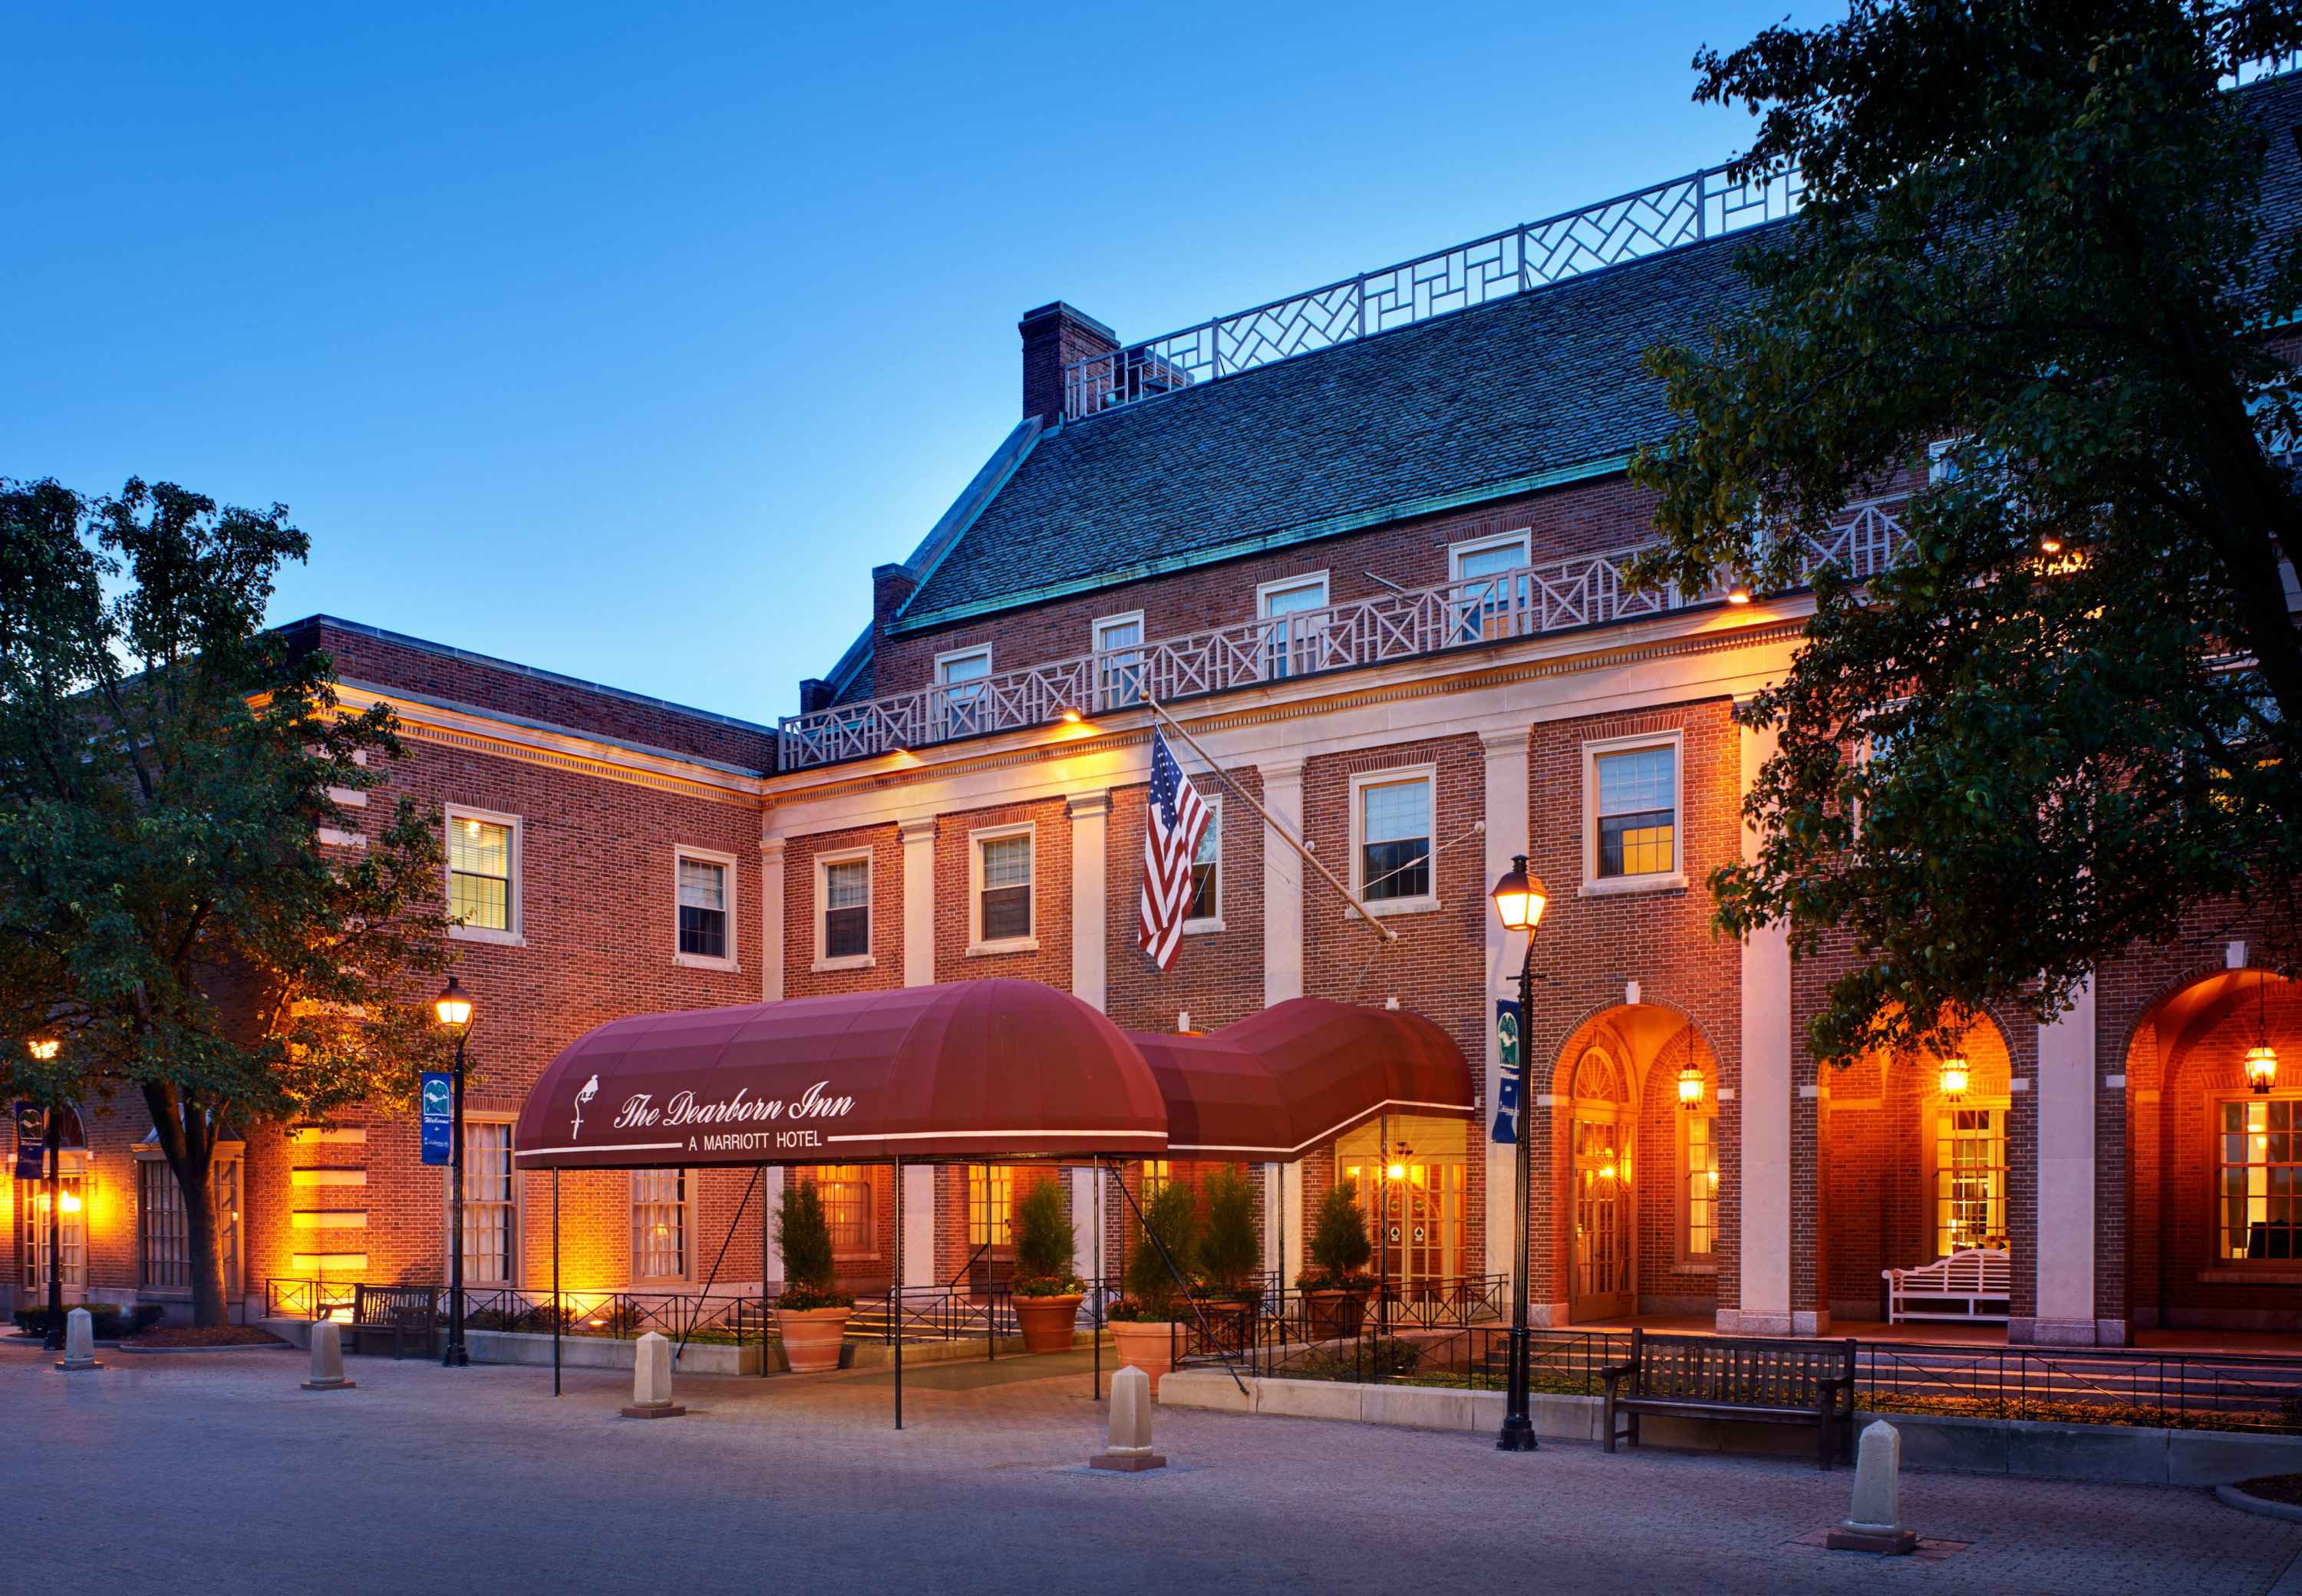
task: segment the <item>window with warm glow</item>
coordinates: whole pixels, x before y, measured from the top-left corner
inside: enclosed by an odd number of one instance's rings
[[[2218,1103],[2216,1204],[2219,1258],[2225,1261],[2290,1261],[2302,1256],[2302,1105],[2289,1098],[2252,1098]]]
[[[517,1225],[511,1122],[467,1120],[465,1128],[464,1211],[462,1231],[465,1275],[467,1282],[507,1286],[517,1284],[513,1273],[517,1256]]]
[[[1014,1172],[1012,1166],[970,1164],[969,1168],[969,1232],[970,1247],[1011,1246]]]
[[[2007,1159],[2004,1109],[1995,1106],[1945,1106],[1937,1113],[1936,1161],[1937,1254],[1944,1257],[1957,1250],[1983,1247],[2004,1250],[2007,1246]]]
[[[1670,873],[1676,869],[1676,752],[1673,745],[1599,753],[1593,761],[1596,783],[1596,874],[1602,878]]]
[[[448,825],[450,913],[470,928],[509,932],[513,925],[512,829],[509,826],[471,817],[451,817]]]
[[[688,1273],[687,1235],[688,1174],[685,1170],[639,1170],[631,1173],[634,1279],[668,1281],[684,1280]]]
[[[870,1254],[874,1249],[872,1193],[869,1170],[860,1165],[829,1165],[818,1167],[814,1176],[836,1255],[850,1256]]]
[[[1697,1111],[1682,1113],[1682,1252],[1685,1261],[1710,1263],[1715,1256],[1718,1219],[1718,1164],[1715,1113]]]

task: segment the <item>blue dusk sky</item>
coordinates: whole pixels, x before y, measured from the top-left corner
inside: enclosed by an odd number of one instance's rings
[[[1696,47],[1737,45],[1786,12],[1812,21],[1837,8],[1752,0],[1582,5],[1203,4],[609,8],[577,1],[546,6],[11,5],[0,9],[0,155],[11,217],[0,265],[0,475],[109,492],[130,475],[175,481],[231,503],[287,502],[315,549],[281,579],[273,619],[323,611],[755,720],[794,710],[798,678],[827,670],[868,618],[870,567],[905,556],[1020,416],[1018,314],[1061,297],[1136,340],[1726,159],[1750,138],[1747,116],[1689,103]]]

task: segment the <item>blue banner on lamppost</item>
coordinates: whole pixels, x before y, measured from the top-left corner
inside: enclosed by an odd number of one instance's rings
[[[1523,1075],[1519,1005],[1515,1000],[1497,999],[1495,1022],[1499,1046],[1500,1066],[1496,1113],[1491,1138],[1497,1144],[1514,1144],[1517,1138]]]
[[[16,1143],[15,1178],[20,1180],[37,1181],[45,1177],[46,1113],[40,1105],[28,1101],[17,1101],[13,1108]]]
[[[444,1165],[452,1162],[453,1078],[449,1072],[425,1072],[421,1076],[420,1109],[422,1162],[428,1165]]]

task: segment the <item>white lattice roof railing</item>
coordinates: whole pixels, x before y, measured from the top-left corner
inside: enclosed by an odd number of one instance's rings
[[[1087,653],[950,685],[934,685],[783,718],[779,723],[780,769],[798,769],[918,748],[962,737],[1030,727],[1127,709],[1148,695],[1164,703],[1323,672],[1412,659],[1455,649],[1651,617],[1719,597],[1719,588],[1695,594],[1631,588],[1625,572],[1640,548],[1569,557],[1474,580],[1380,595],[1265,619],[1250,619],[1128,648]],[[1828,528],[1808,534],[1808,569],[1833,564],[1860,580],[1886,568],[1906,542],[1897,496],[1851,505]]]
[[[1517,294],[1581,274],[1680,248],[1793,214],[1803,189],[1794,172],[1739,182],[1719,165],[1231,315],[1072,364],[1065,371],[1065,414],[1072,420]]]

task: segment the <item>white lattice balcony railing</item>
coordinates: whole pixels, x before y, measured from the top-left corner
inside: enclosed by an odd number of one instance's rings
[[[1382,268],[1071,364],[1065,370],[1065,414],[1072,420],[1517,294],[1554,282],[1788,216],[1799,206],[1803,186],[1794,172],[1739,182],[1722,165],[1676,178],[1621,196]]]
[[[958,684],[930,686],[785,718],[779,722],[780,769],[791,770],[908,750],[974,735],[1021,729],[1130,708],[1147,695],[1165,702],[1328,671],[1407,659],[1458,648],[1651,617],[1719,596],[1719,588],[1698,594],[1632,590],[1624,574],[1637,548],[1565,559],[1464,582],[1372,597],[1264,619],[1252,619],[1128,648],[1088,653]],[[1897,498],[1860,502],[1822,533],[1807,534],[1807,569],[1835,564],[1861,580],[1887,566],[1904,542]]]

